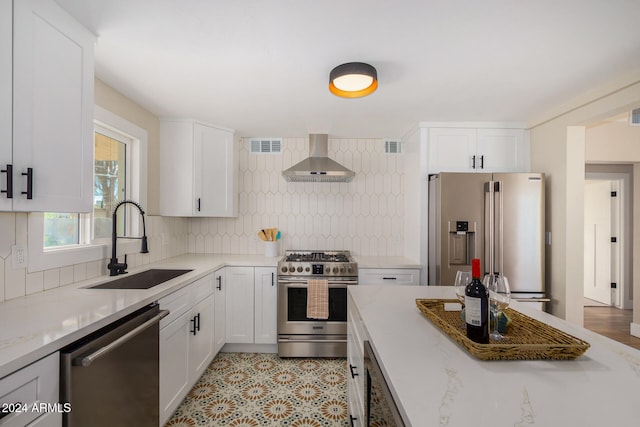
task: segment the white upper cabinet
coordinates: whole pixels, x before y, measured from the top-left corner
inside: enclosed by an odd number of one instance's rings
[[[7,165],[12,164],[12,0],[0,0],[0,168],[2,172],[0,176],[0,211],[7,211],[12,209],[12,200],[7,198]]]
[[[37,211],[90,212],[93,204],[93,136],[94,36],[51,0],[34,0],[14,1],[0,0],[0,33],[0,138],[0,163],[2,171],[13,170],[12,180],[5,171],[0,175],[0,210]]]
[[[160,139],[160,214],[167,216],[175,216],[232,217],[237,216],[238,202],[238,151],[239,145],[236,141],[234,131],[189,120],[175,119],[162,119],[160,128],[161,132]]]
[[[529,171],[529,152],[528,133],[524,129],[512,128],[470,127],[456,127],[453,123],[450,127],[428,127],[427,142],[428,169],[429,173],[445,172],[518,172]]]

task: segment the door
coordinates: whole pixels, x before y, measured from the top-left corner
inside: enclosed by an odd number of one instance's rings
[[[225,267],[225,274],[227,282],[226,293],[226,343],[247,343],[252,344],[254,341],[254,267]]]
[[[272,267],[255,267],[255,327],[254,338],[256,344],[277,344],[277,297],[276,268]]]
[[[190,383],[195,383],[204,371],[214,356],[214,296],[211,294],[195,306],[191,311],[189,316],[190,320],[190,342],[189,355]]]
[[[196,123],[194,127],[194,182],[195,202],[194,215],[201,216],[229,217],[236,216],[234,194],[234,143],[233,136],[231,132]]]
[[[607,181],[587,180],[585,184],[584,199],[585,210],[584,227],[584,297],[591,299],[607,305],[611,305],[611,183]]]
[[[4,171],[0,176],[0,190],[7,191],[7,182],[8,178],[7,169],[7,165],[12,164],[12,44],[13,40],[12,33],[12,0],[0,0],[0,170]],[[12,200],[7,198],[7,193],[0,193],[0,211],[9,211],[12,207]]]
[[[544,276],[545,256],[544,236],[545,228],[545,183],[543,174],[535,173],[511,173],[507,174],[493,174],[493,181],[499,183],[499,190],[496,194],[495,243],[495,271],[504,274],[509,280],[512,292],[520,292],[541,293],[545,291],[545,280]]]
[[[458,172],[473,171],[474,160],[473,158],[476,154],[476,129],[464,128],[430,128],[428,135],[429,140],[428,147],[428,168],[430,172]]]
[[[524,157],[524,152],[523,141],[525,133],[523,129],[477,129],[477,155],[476,168],[486,172],[515,172],[523,169]]]
[[[13,209],[24,211],[91,212],[93,205],[93,85],[93,49],[94,37],[53,1],[14,1],[13,99],[13,184],[14,190]],[[25,194],[32,189],[32,200]],[[29,178],[29,167],[32,173]]]
[[[188,361],[189,355],[190,334],[189,330],[190,322],[190,313],[185,313],[171,323],[160,330],[159,358],[160,366],[159,370],[160,398],[160,419],[162,426],[167,421],[181,402],[189,387],[190,374]]]

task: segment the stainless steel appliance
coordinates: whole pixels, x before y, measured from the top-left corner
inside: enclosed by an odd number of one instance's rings
[[[278,264],[278,354],[282,357],[347,357],[347,286],[357,285],[358,271],[357,264],[348,251],[286,251],[284,256]],[[328,308],[329,316],[327,320],[310,319],[306,316],[308,279],[326,279],[328,283]]]
[[[492,272],[504,274],[509,280],[514,299],[525,301],[549,301],[545,297],[545,175],[538,173],[441,173],[430,177],[429,186],[429,285],[452,285],[457,270],[471,270],[471,258],[480,258],[482,271],[486,273]]]
[[[61,354],[61,402],[71,404],[72,411],[63,414],[63,425],[67,427],[82,427],[86,426],[105,427],[158,427],[159,420],[159,321],[168,314],[168,310],[160,311],[157,304],[152,304],[129,315],[62,349]]]
[[[366,374],[365,381],[365,388],[366,392],[365,399],[365,412],[366,420],[364,426],[375,426],[404,427],[404,423],[374,353],[369,341],[364,341],[364,361]]]

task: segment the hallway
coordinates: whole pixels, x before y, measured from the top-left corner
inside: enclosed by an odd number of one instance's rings
[[[630,335],[630,324],[632,321],[632,310],[624,310],[613,307],[601,306],[584,306],[584,327],[590,330],[640,350],[640,338]]]

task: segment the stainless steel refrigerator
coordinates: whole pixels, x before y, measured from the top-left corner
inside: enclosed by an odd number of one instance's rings
[[[491,272],[504,274],[508,279],[515,299],[533,301],[547,301],[545,293],[545,174],[534,173],[441,173],[429,177],[429,285],[453,285],[457,270],[471,270],[471,258],[480,258],[482,270],[485,274]]]

